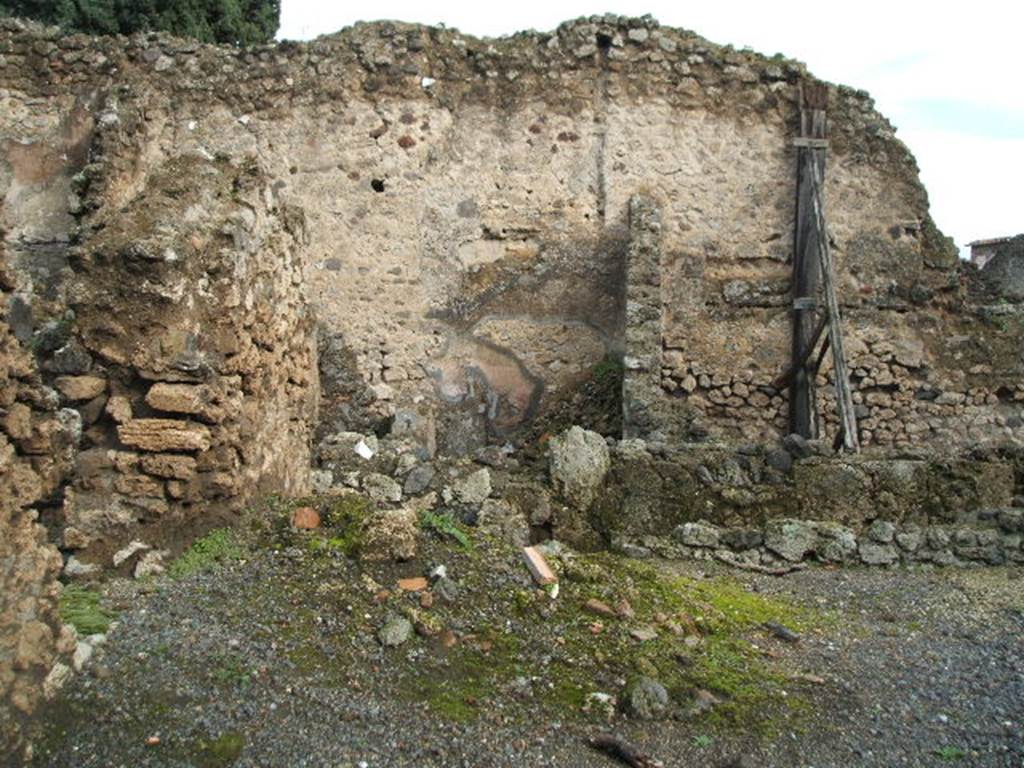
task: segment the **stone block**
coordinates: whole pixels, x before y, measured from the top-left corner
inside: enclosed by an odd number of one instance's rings
[[[685,545],[706,548],[714,548],[719,546],[720,532],[718,528],[704,522],[692,522],[681,525],[672,535]]]
[[[59,376],[54,383],[56,388],[66,400],[73,402],[82,402],[91,400],[106,392],[107,383],[106,379],[95,376],[86,375],[82,376]]]
[[[180,451],[206,451],[211,445],[211,434],[209,428],[204,425],[180,420],[158,418],[134,419],[117,428],[119,440],[126,445],[146,451],[158,453]]]
[[[146,402],[156,410],[196,416],[204,420],[216,423],[222,421],[225,415],[224,409],[215,403],[216,397],[209,386],[159,382],[152,386],[146,396]]]
[[[120,493],[130,496],[137,496],[158,498],[164,496],[164,485],[162,481],[143,474],[126,474],[117,476],[114,485],[115,489]]]
[[[881,544],[869,541],[862,541],[859,546],[858,550],[862,562],[868,565],[886,565],[891,564],[899,560],[899,553],[896,547],[889,544]]]
[[[167,479],[189,480],[194,475],[197,469],[197,462],[194,457],[178,454],[148,454],[141,457],[141,469],[148,474]]]
[[[768,549],[791,562],[799,562],[808,554],[814,551],[818,542],[818,535],[813,523],[801,520],[791,519],[780,519],[771,521],[765,526],[765,545]]]

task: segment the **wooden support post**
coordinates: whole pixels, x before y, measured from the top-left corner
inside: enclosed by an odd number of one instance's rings
[[[824,182],[823,170],[816,161],[812,161],[811,168],[813,214],[817,223],[818,252],[828,320],[829,340],[832,349],[836,399],[840,420],[840,433],[837,437],[837,444],[841,436],[843,448],[852,452],[860,452],[858,431],[842,337],[840,311],[834,283],[834,275],[824,215],[824,202],[823,198]]]
[[[791,377],[789,407],[789,430],[806,438],[817,437],[817,422],[815,410],[814,376],[806,367],[814,343],[815,317],[815,303],[819,278],[819,250],[818,223],[814,213],[812,172],[816,163],[824,170],[825,153],[827,86],[820,83],[805,83],[800,86],[800,138],[794,142],[797,146],[797,205],[794,240],[792,290],[793,304],[792,363],[796,366]]]

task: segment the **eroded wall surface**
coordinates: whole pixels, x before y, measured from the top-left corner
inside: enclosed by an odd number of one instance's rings
[[[6,311],[0,307],[0,748],[6,759],[16,760],[24,748],[23,727],[40,703],[45,692],[54,692],[68,667],[62,663],[74,649],[74,640],[60,624],[57,607],[59,588],[57,578],[63,564],[59,551],[48,541],[46,530],[37,521],[36,503],[56,492],[69,469],[80,424],[77,412],[58,409],[58,399],[44,390],[32,356],[12,334]],[[13,285],[0,244],[0,296],[7,299]]]

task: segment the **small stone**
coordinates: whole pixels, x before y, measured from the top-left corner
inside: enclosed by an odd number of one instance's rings
[[[813,450],[806,439],[796,433],[791,433],[784,438],[783,445],[786,451],[789,452],[794,459],[803,459],[813,455]]]
[[[481,530],[494,537],[514,546],[524,546],[529,543],[530,531],[529,525],[524,515],[520,511],[507,501],[503,499],[493,499],[487,498],[481,506],[477,518],[477,524]]]
[[[577,509],[584,510],[596,499],[610,468],[610,455],[606,441],[597,433],[574,426],[552,439],[549,444],[549,470],[552,481],[559,493]]]
[[[1024,509],[1010,508],[999,510],[998,519],[999,525],[1002,530],[1007,533],[1024,533]]]
[[[899,558],[899,554],[896,548],[892,545],[861,541],[858,549],[862,563],[869,565],[887,565],[897,561]]]
[[[693,705],[690,711],[691,715],[699,715],[710,711],[720,704],[721,700],[710,692],[704,689],[697,689],[694,694],[694,698]]]
[[[422,592],[428,588],[428,583],[426,578],[422,577],[410,577],[412,578],[399,579],[397,583],[400,590],[407,592]]]
[[[57,378],[54,385],[67,401],[78,402],[87,401],[97,397],[106,391],[107,380],[99,377],[85,375],[87,376],[62,376]]]
[[[411,469],[405,479],[403,487],[403,492],[408,496],[414,496],[422,493],[428,489],[436,473],[432,465],[428,464],[419,464]]]
[[[624,599],[616,603],[615,610],[616,614],[621,618],[626,619],[631,619],[635,617],[635,612],[628,600]]]
[[[140,541],[135,540],[114,554],[112,558],[113,565],[116,569],[118,567],[138,553],[151,549],[150,545]]]
[[[926,538],[929,548],[937,550],[942,550],[949,546],[951,539],[948,531],[942,528],[932,527],[927,530]]]
[[[53,700],[57,694],[67,683],[73,676],[73,670],[68,666],[58,661],[51,669],[43,683],[43,691],[44,697],[48,700]]]
[[[72,662],[73,669],[77,672],[81,672],[92,657],[94,652],[93,646],[89,643],[85,641],[79,641],[74,652]]]
[[[685,523],[674,531],[673,536],[687,546],[707,548],[716,548],[719,544],[720,533],[719,528],[702,521],[693,523]]]
[[[775,448],[769,451],[765,457],[765,461],[768,466],[784,474],[791,471],[793,463],[793,455],[787,450]]]
[[[402,498],[402,487],[393,479],[385,475],[377,473],[370,473],[363,478],[362,485],[364,492],[374,501],[380,503],[399,503]]]
[[[656,639],[658,636],[657,631],[652,627],[647,626],[631,629],[629,633],[633,638],[639,641],[644,642]]]
[[[100,565],[89,563],[83,563],[74,556],[70,556],[64,568],[64,574],[72,578],[76,578],[85,577],[96,573],[100,571]]]
[[[800,639],[800,635],[791,629],[777,622],[765,622],[764,627],[775,637],[789,643],[797,643]]]
[[[320,527],[321,523],[321,519],[319,513],[311,507],[298,507],[293,511],[291,521],[292,527],[299,530],[314,530]]]
[[[164,572],[165,569],[163,563],[167,553],[163,551],[150,551],[145,554],[136,565],[133,576],[137,579],[158,575]]]
[[[403,616],[392,616],[385,623],[378,632],[378,638],[382,645],[386,647],[396,647],[403,644],[411,637],[414,628],[411,622]]]
[[[596,599],[590,599],[583,606],[586,611],[593,614],[610,618],[616,617],[616,612],[612,607],[601,601]]]
[[[845,563],[855,558],[857,551],[857,540],[854,532],[850,529],[835,523],[822,522],[816,525],[819,536],[819,542],[816,549],[817,556],[823,561],[837,563]]]
[[[736,551],[745,551],[757,548],[762,545],[764,538],[763,534],[759,531],[752,529],[729,529],[722,532],[721,537],[721,543]]]
[[[333,475],[330,471],[324,470],[312,470],[310,473],[310,481],[312,489],[315,494],[326,494],[333,486],[334,482]]]
[[[628,30],[627,35],[628,39],[637,43],[643,43],[649,38],[650,34],[646,28],[635,28]]]
[[[913,528],[908,528],[903,531],[895,535],[895,539],[900,548],[911,553],[916,552],[921,546],[923,536],[919,529]]]
[[[461,503],[473,506],[481,505],[490,495],[492,491],[490,471],[486,468],[482,468],[453,483],[452,490],[456,499]]]
[[[868,533],[869,537],[874,541],[878,543],[885,544],[891,543],[894,539],[896,529],[894,525],[890,522],[882,520],[875,520],[869,528]]]
[[[768,549],[791,562],[798,562],[815,549],[819,537],[812,524],[805,521],[790,519],[772,520],[767,524],[765,534],[765,545]]]
[[[442,577],[437,580],[432,588],[434,592],[445,601],[450,603],[456,601],[459,595],[459,587],[455,581],[447,577]]]
[[[360,553],[361,559],[367,561],[407,561],[413,559],[416,555],[420,531],[416,511],[406,508],[379,511],[367,521]]]
[[[661,683],[649,677],[641,677],[630,682],[625,689],[622,699],[624,708],[629,715],[635,718],[645,720],[653,720],[663,718],[668,712],[670,699],[667,691]]]

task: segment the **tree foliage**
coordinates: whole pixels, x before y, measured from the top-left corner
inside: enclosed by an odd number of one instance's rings
[[[75,31],[93,34],[129,34],[140,31],[159,30],[208,42],[248,45],[266,42],[272,39],[279,25],[280,0],[0,0],[0,14],[27,17]]]

